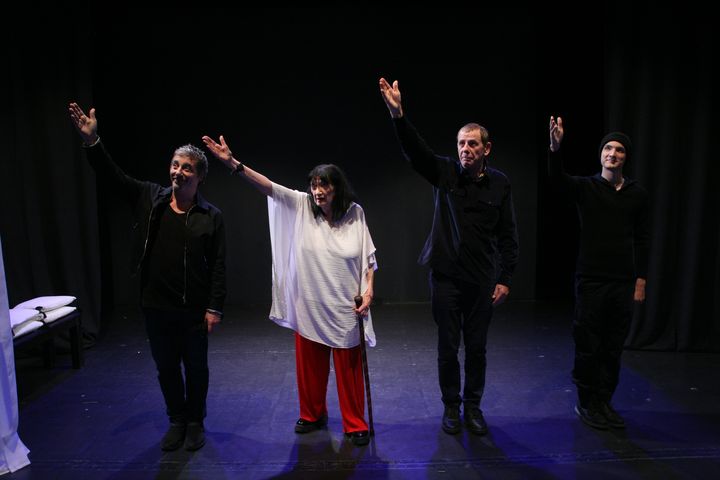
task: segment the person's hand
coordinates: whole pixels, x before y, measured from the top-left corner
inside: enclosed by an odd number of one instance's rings
[[[507,286],[500,284],[496,284],[492,297],[493,300],[492,305],[493,307],[497,307],[505,301],[509,294],[509,289]]]
[[[81,137],[83,141],[86,145],[92,145],[98,140],[97,131],[98,123],[95,113],[95,109],[91,107],[88,117],[76,102],[70,103],[68,108],[71,120]]]
[[[202,140],[213,155],[229,168],[235,168],[232,161],[233,155],[223,136],[221,134],[219,138],[220,142],[219,144],[208,136],[203,136]]]
[[[372,302],[373,296],[372,294],[366,291],[362,296],[362,302],[360,306],[354,308],[355,313],[363,316],[367,316],[370,306]]]
[[[391,86],[384,78],[379,78],[379,86],[381,94],[393,118],[399,118],[403,116],[401,100],[401,94],[399,90],[398,82],[396,79]]]
[[[640,303],[644,302],[646,297],[645,294],[646,280],[642,278],[637,278],[636,280],[634,292],[634,301]]]
[[[221,322],[221,315],[217,313],[206,311],[205,314],[205,323],[207,327],[208,333],[212,333],[213,327]]]
[[[557,117],[557,121],[551,115],[549,124],[550,142],[550,150],[554,152],[558,151],[564,135],[563,123],[561,117]]]

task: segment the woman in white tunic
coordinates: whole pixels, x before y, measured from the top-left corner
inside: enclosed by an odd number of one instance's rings
[[[295,426],[296,433],[305,433],[324,427],[327,422],[326,394],[331,353],[334,363],[344,433],[358,446],[369,442],[368,425],[364,418],[364,386],[357,314],[362,314],[366,343],[375,346],[375,337],[369,309],[373,296],[374,272],[377,268],[375,250],[361,206],[353,202],[354,196],[343,172],[336,165],[319,165],[308,174],[309,192],[292,190],[275,183],[235,159],[223,137],[219,136],[220,144],[205,135],[203,141],[211,152],[237,175],[242,177],[267,197],[273,264],[273,279],[271,319],[280,325],[295,330],[296,363],[300,408],[300,416]],[[363,303],[356,308],[353,299],[361,291]]]

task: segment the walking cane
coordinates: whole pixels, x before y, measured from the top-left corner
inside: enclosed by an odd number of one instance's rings
[[[358,313],[357,315],[359,329],[361,350],[362,363],[364,378],[366,396],[368,409],[369,429],[369,435],[373,437],[374,433],[373,416],[370,384],[365,339],[363,322],[364,322],[362,314]],[[361,306],[363,301],[362,297],[359,295],[354,298],[357,309]]]

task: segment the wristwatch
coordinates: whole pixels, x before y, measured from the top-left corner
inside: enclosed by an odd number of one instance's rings
[[[244,166],[242,162],[239,162],[236,166],[230,173],[230,175],[238,175],[244,170]]]

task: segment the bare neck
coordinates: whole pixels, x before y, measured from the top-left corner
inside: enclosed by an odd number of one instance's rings
[[[187,195],[179,194],[174,191],[172,195],[171,203],[170,204],[174,211],[178,213],[184,213],[188,211],[195,205],[196,201],[195,202],[196,195]]]

